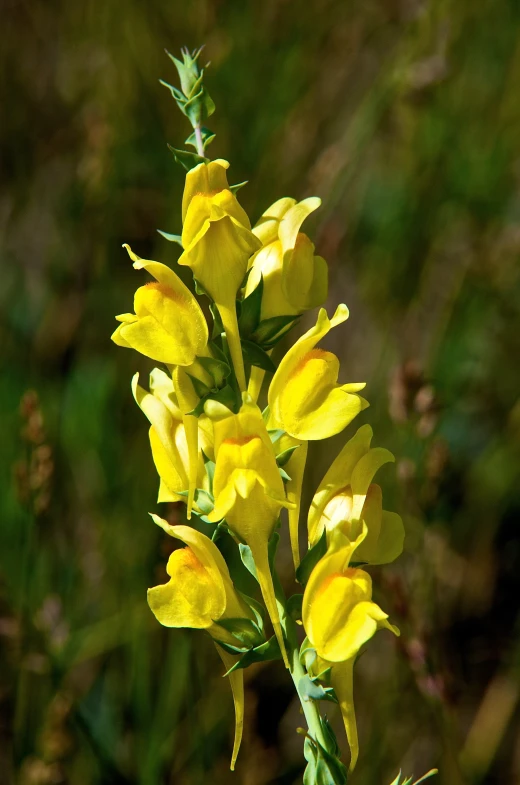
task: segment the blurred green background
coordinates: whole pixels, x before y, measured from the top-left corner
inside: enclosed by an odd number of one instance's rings
[[[418,775],[438,765],[438,783],[520,783],[520,547],[518,533],[520,506],[520,7],[515,0],[330,0],[241,2],[138,0],[4,0],[0,30],[1,160],[0,225],[0,512],[0,782],[27,785],[197,785],[201,783],[287,784],[302,781],[302,740],[293,730],[302,723],[288,678],[279,663],[247,670],[246,734],[235,775],[228,771],[232,732],[232,699],[213,645],[202,633],[164,630],[146,606],[145,589],[161,581],[171,544],[146,515],[156,508],[157,480],[149,452],[146,422],[131,398],[130,377],[153,364],[110,343],[115,314],[130,310],[133,291],[142,282],[120,245],[128,241],[138,254],[174,265],[180,251],[156,234],[157,228],[178,232],[183,178],[165,144],[180,146],[190,130],[158,78],[176,79],[164,51],[206,43],[209,90],[217,105],[211,154],[231,160],[231,182],[250,181],[239,197],[253,220],[278,197],[320,195],[324,204],[310,226],[319,252],[331,264],[329,310],[343,300],[350,306],[351,320],[327,342],[342,360],[342,381],[366,381],[370,406],[345,434],[367,421],[376,429],[374,443],[392,449],[398,462],[381,473],[386,507],[401,512],[407,527],[407,550],[397,564],[374,571],[375,597],[403,632],[398,642],[385,632],[375,637],[357,666],[356,694],[362,754],[352,783],[388,785],[399,769]],[[346,435],[313,447],[305,486],[308,499]],[[278,560],[290,584],[288,548]],[[173,507],[161,511],[173,520],[182,513]]]

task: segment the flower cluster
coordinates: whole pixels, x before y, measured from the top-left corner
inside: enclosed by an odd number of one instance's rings
[[[281,658],[293,677],[310,728],[306,748],[309,783],[315,766],[332,765],[332,782],[345,782],[333,735],[316,708],[320,699],[339,702],[351,751],[350,769],[356,764],[358,745],[353,704],[353,666],[361,648],[380,627],[399,634],[373,599],[371,577],[362,566],[391,562],[402,552],[404,533],[400,516],[383,510],[381,488],[372,482],[377,469],[394,458],[385,448],[371,448],[372,429],[364,424],[342,449],[318,487],[308,513],[308,549],[301,563],[298,537],[303,479],[309,441],[320,441],[341,433],[368,404],[359,394],[364,383],[339,383],[340,364],[337,356],[319,346],[322,340],[349,317],[347,306],[340,304],[331,319],[321,307],[314,325],[293,344],[276,364],[271,352],[305,312],[322,305],[327,298],[328,268],[301,227],[305,219],[320,205],[320,199],[281,198],[265,211],[253,228],[227,179],[229,163],[187,153],[189,164],[182,203],[182,235],[173,236],[183,249],[178,263],[191,268],[197,292],[210,298],[211,329],[196,297],[172,269],[163,264],[141,259],[125,245],[135,269],[152,277],[135,292],[134,312],[115,317],[120,323],[112,337],[117,345],[134,349],[162,366],[152,369],[147,391],[134,376],[131,391],[150,424],[149,437],[152,456],[160,480],[158,501],[185,503],[187,518],[193,525],[172,526],[154,514],[152,520],[185,546],[173,551],[165,568],[170,580],[148,591],[148,604],[161,625],[206,630],[214,641],[231,680],[236,716],[232,769],[240,746],[243,720],[243,669],[255,661]],[[263,605],[240,592],[218,545],[220,537],[232,537],[244,565],[256,578],[275,636],[267,638]],[[305,589],[286,600],[276,573],[274,559],[281,513],[286,508],[296,577]],[[264,411],[257,406],[266,373],[271,375]],[[199,153],[212,138],[197,120]],[[300,646],[297,622],[302,623],[307,637]],[[195,99],[177,90],[184,107]],[[183,67],[196,69],[196,59],[186,59]]]

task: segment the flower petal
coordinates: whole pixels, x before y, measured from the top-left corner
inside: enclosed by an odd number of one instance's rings
[[[324,509],[329,500],[341,489],[350,485],[352,471],[363,455],[368,452],[373,434],[372,428],[367,424],[358,429],[356,433],[345,445],[331,465],[322,480],[314,496],[309,510],[308,523],[309,542],[311,546],[319,540],[323,531],[323,526],[320,521]]]

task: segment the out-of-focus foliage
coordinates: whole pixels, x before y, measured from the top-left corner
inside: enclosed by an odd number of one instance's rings
[[[178,232],[182,177],[165,145],[180,147],[191,129],[157,79],[174,80],[173,66],[163,52],[204,43],[212,65],[205,81],[218,109],[210,124],[217,135],[210,152],[232,161],[232,182],[251,181],[239,194],[253,222],[277,197],[319,194],[324,203],[314,220],[317,251],[331,266],[329,309],[342,300],[351,307],[346,339],[328,339],[351,379],[367,379],[368,419],[382,443],[397,456],[397,482],[390,468],[381,473],[389,508],[401,512],[407,529],[406,554],[396,566],[382,567],[374,583],[385,589],[386,607],[403,634],[397,643],[387,638],[360,659],[356,696],[363,753],[352,782],[379,784],[438,765],[440,783],[514,782],[520,776],[519,671],[520,355],[520,7],[512,0],[376,0],[242,3],[88,0],[78,2],[5,0],[0,31],[1,162],[0,239],[0,512],[1,518],[0,637],[0,780],[21,785],[126,783],[292,783],[302,778],[297,708],[284,673],[265,664],[247,670],[247,734],[235,775],[228,771],[233,706],[217,655],[203,634],[164,630],[146,607],[146,588],[167,579],[162,567],[171,544],[145,515],[156,508],[156,476],[148,454],[146,428],[130,394],[129,379],[151,365],[109,343],[114,314],[127,309],[139,280],[120,244],[128,241],[139,255],[174,265],[181,250],[154,231]],[[342,439],[311,449],[307,479],[308,501]],[[173,506],[162,511],[173,523],[180,513]],[[291,570],[288,542],[281,555]]]

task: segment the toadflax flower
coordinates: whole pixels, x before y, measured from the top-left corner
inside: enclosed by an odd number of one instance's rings
[[[128,245],[124,245],[136,269],[145,269],[155,279],[155,283],[150,283],[138,288],[135,294],[134,303],[135,314],[123,314],[115,318],[122,323],[112,335],[112,339],[117,345],[134,349],[155,361],[184,366],[192,364],[197,356],[203,354],[208,340],[208,327],[202,311],[195,297],[174,272],[167,266],[157,262],[142,259],[135,254]]]
[[[226,161],[218,160],[209,164],[201,163],[187,173],[183,202],[183,219],[182,242],[184,250],[178,263],[189,266],[204,289],[214,301],[218,309],[226,335],[238,383],[241,390],[246,388],[244,366],[236,313],[236,296],[246,274],[249,257],[260,247],[261,243],[251,231],[249,218],[227,184],[226,170],[229,165]]]
[[[378,564],[388,563],[396,559],[403,551],[404,535],[403,521],[398,514],[382,510],[382,489],[371,481],[382,464],[395,461],[393,455],[385,448],[370,448],[373,433],[370,425],[363,425],[346,444],[333,462],[320,484],[309,509],[308,522],[309,546],[315,545],[321,537],[325,528],[329,540],[331,532],[337,528],[353,542],[359,535],[364,521],[367,529],[366,536],[356,549],[356,561]]]
[[[332,319],[328,318],[325,309],[320,309],[316,325],[304,334],[288,351],[281,361],[269,387],[268,398],[270,410],[270,426],[283,429],[296,439],[315,440],[327,438],[342,431],[368,403],[356,393],[366,386],[362,383],[338,384],[339,360],[333,353],[315,348],[317,343],[333,328],[348,319],[348,308],[344,305],[339,305]]]
[[[251,259],[245,294],[249,295],[263,278],[263,292],[261,312],[261,320],[284,315],[296,315],[322,304],[326,300],[328,285],[328,267],[324,259],[314,254],[314,245],[306,235],[299,231],[302,224],[309,214],[320,206],[321,200],[317,197],[310,197],[298,203],[294,200],[286,197],[275,202],[262,216],[258,223],[253,229],[253,233],[262,240],[263,246]]]
[[[311,574],[305,590],[303,601],[303,623],[308,639],[318,656],[318,672],[331,668],[331,683],[338,698],[351,752],[350,771],[355,767],[359,749],[353,699],[353,671],[355,659],[363,645],[381,628],[386,628],[399,636],[399,630],[387,621],[388,616],[372,599],[372,585],[370,575],[363,570],[349,567],[351,556],[366,535],[366,527],[353,544],[338,529],[333,532],[331,544],[326,554],[317,564]]]
[[[152,515],[153,520],[171,536],[184,542],[187,547],[176,550],[170,555],[166,570],[171,579],[165,584],[156,586],[148,590],[148,604],[158,621],[166,627],[203,629],[209,633],[215,642],[232,645],[236,644],[234,636],[217,622],[226,619],[255,619],[252,610],[235,590],[225,561],[215,544],[206,536],[194,529],[184,525],[172,526],[158,516]],[[235,738],[230,769],[234,768],[242,737],[244,705],[243,670],[234,670],[229,675],[235,706]],[[220,647],[216,647],[227,670],[235,663],[235,659]]]
[[[213,484],[215,506],[213,511],[208,517],[210,521],[217,522],[225,518],[230,529],[240,540],[250,547],[255,564],[261,590],[285,664],[289,668],[268,558],[268,542],[274,530],[281,508],[294,506],[286,497],[282,479],[277,465],[274,451],[259,408],[251,400],[248,394],[244,392],[242,406],[238,414],[234,414],[219,404],[207,407],[207,412],[214,422],[214,443],[216,462]]]
[[[139,374],[135,374],[132,380],[132,392],[137,403],[151,423],[149,434],[153,460],[161,481],[158,501],[188,501],[180,494],[190,487],[190,468],[192,464],[192,453],[189,442],[189,434],[185,426],[186,417],[181,410],[172,381],[165,372],[155,368],[150,375],[150,393],[138,384]],[[213,455],[213,427],[208,418],[203,415],[197,419],[193,417],[189,418],[198,428],[197,442],[208,456]],[[197,487],[204,488],[207,480],[202,453],[198,451],[195,461],[195,479],[194,483]]]

